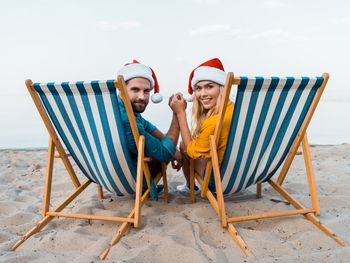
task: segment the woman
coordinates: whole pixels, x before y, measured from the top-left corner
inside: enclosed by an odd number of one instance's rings
[[[203,175],[205,169],[210,150],[209,136],[214,134],[215,127],[218,119],[218,114],[222,97],[223,90],[226,79],[226,75],[222,63],[217,57],[201,64],[191,72],[189,79],[189,84],[188,91],[190,94],[194,93],[194,97],[192,110],[191,131],[189,128],[186,115],[186,102],[181,93],[176,94],[171,100],[169,105],[178,118],[182,140],[180,147],[184,162],[182,167],[186,182],[182,185],[177,186],[177,190],[181,192],[189,192],[190,172],[189,168],[190,164],[190,158],[195,159],[195,170],[198,174]],[[234,107],[233,103],[229,101],[223,122],[222,130],[218,144],[218,152],[219,164],[222,161],[226,147],[226,143],[228,135]],[[199,191],[196,185],[194,190]]]

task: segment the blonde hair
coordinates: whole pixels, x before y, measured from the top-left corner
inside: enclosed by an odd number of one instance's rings
[[[219,113],[220,106],[222,98],[223,90],[223,86],[220,86],[220,91],[219,96],[218,96],[216,105],[212,108],[207,111],[204,109],[202,105],[199,101],[195,95],[194,98],[192,107],[191,124],[191,135],[192,139],[196,139],[199,136],[202,125],[205,120],[206,119],[213,116],[214,115]]]

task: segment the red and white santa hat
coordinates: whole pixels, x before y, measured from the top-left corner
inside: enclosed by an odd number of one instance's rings
[[[218,58],[213,58],[201,64],[192,71],[189,77],[188,89],[188,93],[192,95],[195,85],[200,81],[207,80],[212,81],[221,85],[224,85],[226,80],[226,74],[224,70],[224,68],[221,62]]]
[[[157,103],[161,102],[163,98],[161,94],[159,92],[159,85],[155,74],[152,68],[140,63],[136,60],[135,59],[130,63],[128,63],[118,70],[117,74],[122,75],[125,81],[127,81],[133,78],[139,77],[144,78],[150,81],[151,84],[151,88],[154,89],[154,93],[151,97],[151,99],[153,103]]]

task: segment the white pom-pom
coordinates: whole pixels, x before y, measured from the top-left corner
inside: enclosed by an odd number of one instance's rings
[[[163,100],[163,96],[161,94],[157,93],[153,94],[152,93],[151,99],[153,103],[159,103]]]
[[[192,102],[193,100],[193,95],[192,95],[188,93],[187,93],[183,95],[183,98],[188,102]]]

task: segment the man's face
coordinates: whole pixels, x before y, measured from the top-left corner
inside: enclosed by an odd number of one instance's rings
[[[129,97],[133,110],[136,113],[140,113],[144,112],[145,109],[148,104],[151,90],[151,85],[150,81],[144,78],[134,78],[129,80],[128,80],[126,84],[127,93]]]

